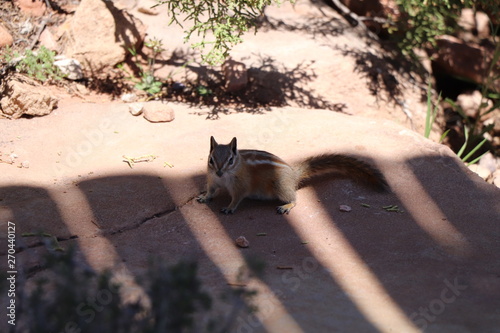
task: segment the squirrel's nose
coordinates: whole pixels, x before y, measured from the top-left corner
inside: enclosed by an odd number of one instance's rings
[[[219,170],[216,172],[217,176],[221,177],[223,174],[224,173],[220,170]]]

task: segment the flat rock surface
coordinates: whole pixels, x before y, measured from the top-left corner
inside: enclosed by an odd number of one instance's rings
[[[6,262],[6,240],[7,220],[16,223],[18,268],[35,268],[44,249],[29,237],[21,237],[22,233],[43,231],[59,237],[63,249],[75,244],[79,260],[95,268],[119,267],[133,278],[145,270],[150,256],[157,256],[167,263],[194,257],[200,262],[200,276],[207,288],[220,291],[236,280],[239,268],[250,258],[257,258],[266,264],[264,278],[251,280],[248,285],[258,290],[255,301],[260,310],[255,316],[243,314],[237,318],[238,332],[416,332],[497,332],[500,325],[500,190],[484,182],[461,163],[450,150],[392,122],[338,114],[332,111],[282,108],[260,114],[238,113],[210,121],[198,113],[208,111],[171,103],[177,118],[171,123],[151,123],[142,118],[130,115],[127,104],[62,103],[53,113],[42,118],[1,120],[0,156],[15,154],[14,164],[0,163],[0,250],[2,262]],[[228,142],[236,135],[240,147],[267,150],[291,162],[320,152],[339,152],[356,156],[377,166],[386,177],[391,188],[391,193],[375,193],[344,178],[321,179],[298,191],[298,203],[288,216],[275,215],[275,202],[245,200],[234,215],[223,216],[217,211],[229,201],[224,195],[207,205],[197,203],[193,198],[203,189],[210,134],[220,142]],[[132,168],[122,160],[126,157],[157,156],[153,161],[135,163]],[[250,243],[249,248],[237,248],[234,240],[243,235]],[[388,212],[381,207],[398,205],[400,212]],[[351,212],[340,212],[339,205],[351,206]],[[17,167],[27,160],[29,167]]]

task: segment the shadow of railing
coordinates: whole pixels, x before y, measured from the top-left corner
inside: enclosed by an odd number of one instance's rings
[[[404,184],[393,184],[394,193],[383,195],[370,193],[351,184],[320,183],[313,186],[316,197],[327,197],[336,204],[330,205],[323,201],[320,208],[330,217],[332,231],[324,235],[330,239],[340,235],[353,250],[373,279],[371,285],[380,287],[384,297],[392,301],[394,308],[409,320],[418,330],[437,329],[451,325],[467,327],[471,321],[481,326],[475,329],[486,331],[498,325],[498,319],[484,320],[479,324],[475,319],[479,313],[490,313],[500,305],[498,298],[488,295],[494,288],[491,283],[500,270],[500,254],[496,250],[500,236],[500,191],[471,174],[458,160],[449,156],[439,154],[419,157],[407,161],[404,167],[407,171]],[[355,280],[365,273],[361,271],[351,275],[352,281],[345,281],[344,289],[356,286]],[[356,207],[348,214],[340,212],[338,207],[341,203]],[[363,306],[362,295],[351,294],[353,303]],[[399,211],[390,213],[381,208],[388,205],[398,205]],[[378,311],[369,307],[364,314],[369,318]],[[330,271],[335,275],[338,264],[332,259]],[[379,317],[375,316],[372,322],[376,325]],[[369,203],[370,209],[359,205]],[[442,175],[436,184],[436,174]],[[378,330],[383,331],[383,325]]]
[[[18,235],[25,232],[49,232],[66,244],[75,243],[81,262],[91,267],[102,267],[103,263],[120,264],[134,279],[144,271],[150,258],[155,256],[168,264],[194,258],[200,263],[201,280],[219,292],[234,283],[240,266],[249,265],[249,258],[258,258],[266,263],[265,275],[248,282],[260,292],[256,297],[260,312],[239,314],[236,321],[239,330],[274,331],[280,325],[299,331],[352,329],[356,331],[379,332],[393,326],[415,332],[430,326],[465,325],[473,321],[477,311],[487,314],[499,303],[494,295],[495,275],[499,272],[500,255],[496,249],[500,235],[498,225],[500,213],[498,190],[479,183],[450,157],[428,155],[409,160],[400,172],[408,171],[405,184],[391,183],[391,174],[386,175],[394,192],[387,194],[374,193],[347,180],[313,182],[311,187],[299,191],[299,208],[295,208],[289,216],[272,215],[274,203],[244,201],[235,215],[218,215],[218,208],[227,198],[221,197],[208,207],[196,203],[192,199],[203,182],[201,175],[193,175],[188,178],[159,177],[154,174],[121,174],[87,179],[75,185],[75,191],[84,198],[81,207],[89,206],[88,216],[95,220],[79,222],[97,227],[94,231],[78,229],[73,215],[80,217],[77,207],[68,207],[60,188],[45,189],[27,186],[0,187],[2,219],[15,221]],[[25,266],[18,268],[35,276],[44,268],[35,266],[40,244],[33,243],[18,249],[17,255]],[[234,239],[245,234],[251,243],[250,249],[239,250],[234,245]],[[475,324],[486,332],[497,320],[492,318]],[[387,204],[399,206],[404,212],[388,212],[380,208]],[[339,204],[349,204],[355,209],[349,213],[338,212]],[[318,200],[300,201],[301,193],[311,192]],[[431,173],[438,173],[444,176],[437,188]],[[191,196],[177,189],[187,187],[194,191]],[[443,183],[448,185],[447,195],[443,196]],[[469,197],[457,197],[458,193],[471,193]],[[480,222],[474,220],[479,211],[481,216]],[[370,207],[361,207],[360,203],[368,203]],[[386,166],[397,162],[385,161]],[[410,189],[409,184],[420,185]]]

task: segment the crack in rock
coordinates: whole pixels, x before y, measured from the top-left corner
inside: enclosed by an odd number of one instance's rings
[[[63,242],[72,240],[80,238],[93,238],[99,236],[109,236],[128,231],[133,230],[138,228],[149,221],[169,215],[173,213],[181,208],[196,198],[196,196],[193,196],[180,205],[173,208],[166,209],[143,219],[139,222],[134,224],[129,225],[117,230],[105,230],[100,233],[96,233],[89,235],[71,235],[68,237],[61,237],[55,236],[57,242]],[[28,249],[40,247],[45,245],[44,241],[40,241],[26,246],[22,245],[16,249],[16,253],[21,253]],[[0,253],[0,256],[4,256],[8,253]]]
[[[187,202],[182,205],[167,209],[156,213],[148,217],[142,219],[140,222],[129,225],[117,230],[105,230],[100,233],[96,233],[88,235],[83,236],[75,235],[71,235],[68,237],[64,237],[54,236],[57,242],[63,242],[72,240],[80,238],[93,238],[97,236],[108,236],[117,234],[136,229],[149,221],[166,216],[173,213],[186,204]],[[29,245],[22,245],[16,248],[16,253],[21,253],[28,249],[36,248],[38,247],[45,246],[45,241],[39,241]],[[6,256],[8,253],[0,253],[0,256]]]
[[[140,222],[129,225],[117,230],[111,230],[107,232],[105,232],[101,235],[113,235],[127,231],[133,230],[138,228],[149,221],[166,216],[178,210],[180,208],[176,206],[172,209],[168,209],[154,214],[141,220]]]

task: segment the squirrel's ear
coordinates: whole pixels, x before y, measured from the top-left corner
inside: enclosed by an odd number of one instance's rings
[[[212,151],[216,146],[217,148],[218,144],[214,138],[215,137],[211,136],[210,141],[210,151]]]
[[[237,141],[236,137],[233,137],[232,141],[230,143],[230,147],[234,154],[237,154]]]

